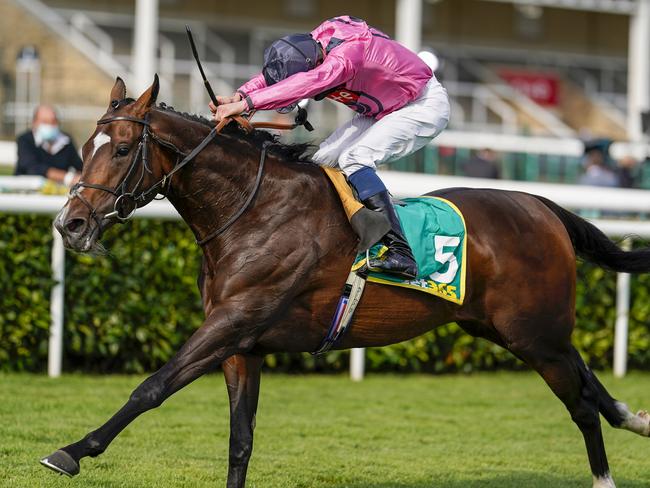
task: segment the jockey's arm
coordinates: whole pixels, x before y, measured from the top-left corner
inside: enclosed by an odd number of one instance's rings
[[[240,96],[239,100],[244,99],[248,94],[252,92],[267,87],[266,81],[262,73],[259,73],[252,78],[247,82],[242,85],[239,89],[237,89],[235,94]]]
[[[262,73],[259,73],[252,78],[235,91],[237,92],[230,96],[216,96],[218,104],[227,104],[239,102],[245,98],[248,92],[254,91],[266,87],[266,82]],[[216,112],[216,108],[211,101],[209,105],[210,110],[214,113]]]
[[[267,86],[248,93],[245,99],[249,110],[272,110],[288,106],[302,99],[309,98],[342,84],[354,77],[356,70],[354,61],[357,57],[355,52],[360,46],[350,45],[350,49],[346,49],[342,46],[330,53],[320,65],[309,71],[297,73],[271,86]]]

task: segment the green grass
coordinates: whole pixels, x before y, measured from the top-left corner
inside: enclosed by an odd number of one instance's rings
[[[563,407],[538,376],[527,373],[502,373],[467,376],[372,376],[358,385],[341,376],[264,376],[257,422],[255,449],[249,470],[249,487],[405,488],[538,487],[591,487],[591,479],[582,438]],[[227,396],[221,376],[213,375],[199,380],[169,399],[161,408],[143,415],[127,428],[101,457],[83,459],[80,475],[73,479],[62,478],[38,465],[38,458],[77,439],[106,420],[119,407],[142,378],[127,376],[67,376],[57,381],[34,375],[0,375],[0,487],[225,487],[228,438]],[[619,487],[638,488],[650,486],[650,439],[603,426],[612,471]],[[650,407],[650,374],[636,373],[621,381],[601,374],[613,394],[634,408]]]

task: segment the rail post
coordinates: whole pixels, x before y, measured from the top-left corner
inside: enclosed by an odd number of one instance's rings
[[[364,375],[365,371],[365,348],[355,348],[351,350],[350,361],[350,376],[353,381],[359,381],[363,380]]]
[[[417,52],[421,49],[422,13],[422,0],[397,0],[396,4],[395,21],[395,37],[397,41],[413,51]]]
[[[627,123],[628,137],[633,141],[640,141],[643,137],[641,115],[643,111],[650,109],[650,60],[648,56],[647,48],[650,41],[650,0],[638,0],[636,8],[630,18],[628,58],[628,118]]]
[[[135,17],[134,38],[132,62],[132,67],[133,79],[135,87],[132,87],[136,93],[140,93],[146,89],[152,81],[156,71],[157,61],[158,28],[159,14],[159,4],[158,0],[137,0],[135,4]]]
[[[613,371],[615,377],[621,378],[626,375],[627,367],[628,343],[629,315],[630,293],[630,274],[626,273],[617,273],[617,291],[616,314]],[[631,240],[627,237],[623,242],[621,246],[625,251],[631,249]]]
[[[64,299],[65,277],[65,250],[62,237],[54,227],[52,229],[53,236],[52,253],[51,259],[52,275],[55,282],[51,292],[51,301],[50,305],[51,321],[48,348],[48,376],[53,378],[60,377],[62,368],[63,338]]]

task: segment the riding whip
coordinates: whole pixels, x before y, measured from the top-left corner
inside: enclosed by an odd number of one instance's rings
[[[216,108],[219,104],[211,86],[206,76],[201,63],[199,57],[197,50],[190,27],[186,24],[186,30],[189,40],[194,59],[195,59],[201,74],[205,87],[212,102]]]
[[[212,88],[206,76],[199,58],[198,52],[196,47],[190,27],[186,24],[186,30],[189,40],[193,56],[197,64],[205,86],[209,96],[215,107],[219,107],[219,104]],[[313,131],[314,129],[307,119],[308,114],[306,109],[299,106],[297,115],[293,126],[288,128],[294,128],[302,125],[309,131]]]

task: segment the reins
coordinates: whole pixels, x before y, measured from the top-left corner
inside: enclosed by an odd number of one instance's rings
[[[101,125],[119,121],[128,121],[143,125],[143,130],[141,138],[131,164],[125,175],[114,189],[103,185],[80,181],[71,188],[69,199],[78,198],[90,210],[90,216],[97,224],[101,235],[104,227],[103,220],[115,218],[122,223],[127,221],[134,215],[139,203],[145,202],[154,193],[169,187],[172,176],[195,159],[214,139],[229,122],[235,121],[248,133],[252,132],[255,128],[267,125],[253,123],[241,116],[228,117],[219,122],[198,145],[158,181],[149,188],[136,194],[147,172],[151,175],[148,158],[149,139],[168,148],[150,129],[150,123],[147,115],[144,119],[128,116],[118,116],[101,119],[96,124]],[[249,207],[257,193],[261,184],[268,147],[273,143],[266,141],[263,145],[260,157],[260,161],[253,187],[242,207],[226,222],[216,230],[195,242],[202,246],[221,234],[233,224]],[[90,188],[110,193],[116,197],[113,207],[113,211],[106,214],[100,219],[96,210],[81,193],[82,188]],[[131,191],[127,191],[127,186],[138,165],[140,159],[142,163],[142,170],[136,183]],[[126,215],[121,212],[121,204],[128,199],[132,201],[133,207]],[[274,123],[274,128],[280,129],[293,127]],[[174,148],[179,153],[181,152]]]
[[[225,231],[245,212],[252,202],[256,195],[261,184],[267,150],[267,147],[272,144],[266,140],[263,145],[262,151],[260,157],[260,161],[255,181],[252,189],[244,204],[230,219],[219,228],[200,240],[196,241],[198,245],[202,246]]]
[[[149,139],[168,149],[174,150],[178,155],[183,155],[173,144],[164,142],[151,131],[147,113],[143,119],[126,115],[104,118],[97,121],[97,126],[118,121],[126,121],[140,124],[144,127],[137,149],[130,166],[125,175],[114,189],[103,185],[79,181],[70,190],[69,199],[78,198],[90,210],[90,217],[97,223],[100,237],[104,228],[102,222],[107,219],[116,218],[121,224],[132,218],[140,203],[146,203],[153,193],[153,199],[160,192],[165,198],[173,176],[197,157],[197,155],[207,147],[226,125],[233,121],[237,122],[248,135],[256,129],[263,128],[279,130],[291,130],[303,125],[308,131],[313,131],[313,127],[307,119],[307,111],[299,106],[294,124],[282,124],[266,122],[253,123],[249,121],[256,111],[251,111],[247,118],[241,115],[236,115],[222,119],[194,149],[175,164],[171,171],[165,175],[148,189],[136,194],[146,174],[152,174],[148,161]],[[272,143],[267,141],[263,145],[257,175],[252,189],[242,207],[223,225],[203,238],[195,241],[201,246],[223,233],[227,229],[242,215],[251,204],[260,187],[268,148]],[[113,211],[106,214],[100,219],[96,210],[81,193],[82,188],[90,188],[110,193],[116,197],[113,206]],[[210,98],[216,107],[218,102],[202,68],[190,28],[186,26],[191,48]],[[142,159],[142,168],[139,178],[131,191],[127,191],[127,184],[136,170],[138,159]],[[121,204],[130,199],[133,207],[125,214],[121,213]]]

